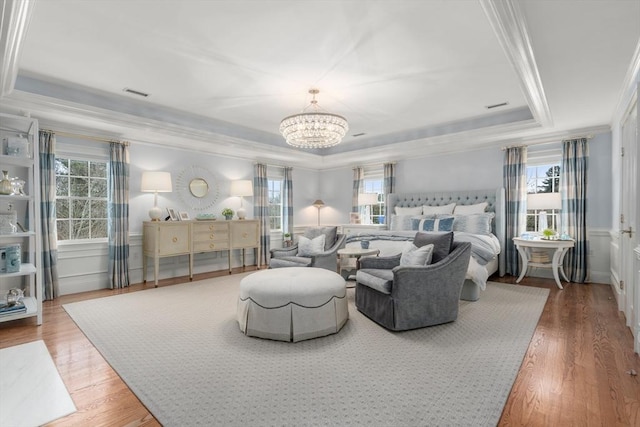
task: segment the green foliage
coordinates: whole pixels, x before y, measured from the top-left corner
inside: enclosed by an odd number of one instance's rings
[[[229,208],[226,208],[221,211],[222,215],[226,217],[227,216],[232,216],[234,215],[234,211],[233,210]]]

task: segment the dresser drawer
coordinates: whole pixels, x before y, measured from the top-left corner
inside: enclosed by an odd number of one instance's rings
[[[229,248],[229,244],[228,239],[224,241],[200,241],[194,242],[193,248],[193,252],[196,253],[206,252],[213,251],[226,250]]]
[[[229,227],[227,223],[215,221],[198,221],[193,224],[193,231],[194,235],[204,234],[213,232],[220,234],[228,234]]]
[[[162,256],[169,255],[186,254],[190,252],[190,231],[188,223],[183,225],[179,225],[168,227],[160,227],[158,231],[158,247],[158,255]]]

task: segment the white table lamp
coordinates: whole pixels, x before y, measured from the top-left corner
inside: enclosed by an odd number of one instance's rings
[[[371,217],[371,206],[379,204],[379,197],[378,193],[360,193],[358,197],[358,205],[366,207],[366,219],[368,224],[372,224]]]
[[[242,220],[246,218],[246,210],[243,205],[243,197],[249,197],[253,196],[253,188],[251,180],[236,180],[231,182],[231,188],[230,190],[231,196],[235,196],[240,197],[241,201],[241,206],[237,211],[238,219]]]
[[[152,221],[159,221],[162,216],[162,211],[157,204],[157,194],[160,192],[172,192],[172,186],[171,175],[169,172],[153,171],[144,171],[142,175],[141,184],[141,192],[154,192],[154,207],[149,211],[149,215]]]

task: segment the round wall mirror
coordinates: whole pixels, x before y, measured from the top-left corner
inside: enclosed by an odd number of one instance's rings
[[[189,189],[191,193],[194,197],[201,198],[205,197],[209,191],[209,187],[207,181],[202,178],[195,178],[190,181],[189,185]]]

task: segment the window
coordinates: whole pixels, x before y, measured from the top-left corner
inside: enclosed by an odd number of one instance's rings
[[[98,239],[107,237],[107,162],[80,160],[56,157],[55,162],[56,184],[56,213],[58,240]]]
[[[282,193],[283,181],[280,179],[268,179],[268,194],[269,206],[270,228],[271,231],[282,231]]]
[[[384,192],[383,188],[384,184],[384,179],[381,177],[366,177],[364,178],[362,193],[373,193],[378,194],[378,198],[377,203],[369,204],[368,203],[361,207],[361,219],[364,224],[385,224],[385,209]]]
[[[560,165],[556,163],[543,165],[527,166],[527,216],[526,231],[543,231],[546,227],[558,231],[559,217],[561,207],[560,186]]]

